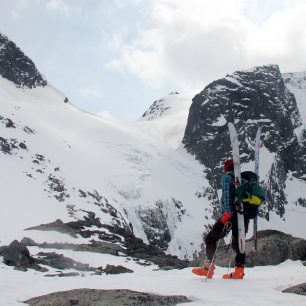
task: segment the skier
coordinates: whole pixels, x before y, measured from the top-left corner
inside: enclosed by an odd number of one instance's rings
[[[231,228],[232,232],[232,249],[236,252],[235,263],[235,269],[232,273],[223,275],[223,279],[243,279],[244,275],[245,255],[239,251],[238,238],[238,225],[237,218],[238,208],[235,204],[235,192],[234,169],[234,164],[232,159],[229,159],[224,162],[224,174],[221,179],[222,192],[221,203],[221,216],[213,226],[211,230],[207,235],[205,239],[206,249],[206,261],[202,267],[195,268],[191,271],[198,276],[205,276],[209,279],[213,277],[215,268],[214,262],[214,257],[218,240],[223,239]],[[245,222],[245,231],[247,232],[249,222],[249,218],[244,218]]]

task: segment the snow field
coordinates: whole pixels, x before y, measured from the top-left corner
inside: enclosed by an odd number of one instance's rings
[[[25,305],[20,302],[29,298],[46,294],[53,292],[81,288],[106,289],[127,289],[164,295],[185,295],[194,302],[181,305],[199,306],[204,305],[248,305],[252,306],[259,305],[267,306],[282,305],[298,306],[306,305],[306,297],[293,294],[281,293],[282,290],[291,286],[305,282],[306,274],[306,267],[302,265],[300,261],[287,261],[277,266],[246,268],[246,275],[244,280],[223,280],[222,275],[227,272],[227,268],[216,267],[214,279],[204,282],[202,278],[191,273],[191,268],[167,271],[157,270],[155,266],[144,267],[136,264],[131,260],[128,264],[125,258],[111,256],[83,252],[87,254],[76,255],[79,259],[84,256],[90,264],[102,263],[121,264],[136,271],[132,273],[113,275],[91,275],[87,272],[75,277],[44,277],[43,274],[51,274],[52,272],[43,273],[30,270],[26,272],[16,271],[0,262],[1,276],[0,284],[1,286],[0,305],[20,306]]]

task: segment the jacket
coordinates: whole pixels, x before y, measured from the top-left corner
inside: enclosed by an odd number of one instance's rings
[[[228,172],[222,176],[221,179],[222,194],[221,199],[221,214],[222,216],[225,212],[229,212],[233,214],[234,210],[235,196],[235,190],[234,173],[232,172]]]

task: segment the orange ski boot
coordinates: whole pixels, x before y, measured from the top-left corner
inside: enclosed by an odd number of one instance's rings
[[[213,263],[207,262],[201,267],[195,268],[192,269],[192,273],[193,273],[199,276],[207,276],[208,279],[210,279],[212,278],[214,274],[215,266]]]
[[[244,270],[244,266],[235,266],[235,268],[234,272],[231,272],[233,273],[223,275],[223,279],[243,279],[244,275],[245,275]]]

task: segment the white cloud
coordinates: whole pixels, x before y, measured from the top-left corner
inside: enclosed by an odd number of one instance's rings
[[[18,5],[14,5],[12,6],[10,11],[11,15],[14,20],[18,20],[21,15],[24,11],[26,9],[27,9],[30,4],[30,1],[28,0],[19,0],[18,3]]]
[[[306,60],[305,56],[306,48],[306,30],[305,26],[306,14],[306,3],[304,2],[296,6],[282,11],[277,12],[264,22],[261,27],[255,29],[248,35],[248,54],[254,63],[262,61],[279,63],[282,68],[287,71],[296,71],[306,69]]]
[[[67,0],[10,0],[9,3],[6,3],[6,6],[9,6],[10,13],[14,20],[18,20],[27,10],[30,15],[32,10],[33,11],[38,8],[42,8],[45,10],[55,12],[60,14],[66,17],[71,17],[73,13],[81,12],[81,7],[75,3],[71,2],[69,4]],[[0,6],[2,1],[8,2],[7,0],[0,0]]]
[[[44,1],[46,9],[49,10],[60,13],[67,17],[71,17],[72,14],[80,10],[77,6],[73,5],[67,3],[67,1],[61,0],[47,0],[49,1]]]
[[[253,66],[273,63],[278,64],[285,70],[302,70],[306,68],[305,50],[306,28],[303,24],[306,19],[306,5],[305,1],[276,0],[254,1],[257,6],[257,14],[263,14],[264,16],[257,15],[261,22],[254,22],[255,16],[249,17],[246,12],[253,0],[162,0],[154,0],[152,4],[152,12],[149,20],[142,26],[142,30],[134,40],[128,43],[116,37],[116,50],[120,49],[119,56],[109,63],[108,67],[122,71],[129,71],[147,83],[157,86],[165,82],[173,82],[186,89],[202,87],[203,83],[212,81],[238,69],[248,68]],[[266,12],[260,11],[259,4],[263,4],[262,9],[266,8]]]

